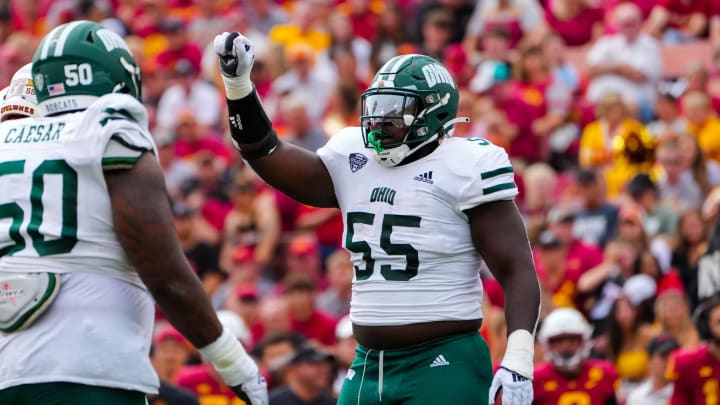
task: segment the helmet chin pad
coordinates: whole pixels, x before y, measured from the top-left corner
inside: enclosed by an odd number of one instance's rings
[[[377,149],[373,149],[375,152],[375,157],[382,167],[393,167],[398,165],[409,156],[416,152],[424,146],[438,139],[437,133],[422,142],[417,144],[411,148],[409,144],[404,143],[391,148],[384,149],[379,153]]]

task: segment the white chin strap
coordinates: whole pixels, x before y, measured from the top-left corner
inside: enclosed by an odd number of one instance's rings
[[[411,149],[407,144],[403,144],[394,148],[386,149],[382,152],[374,154],[375,156],[382,167],[393,167],[399,164],[410,155],[419,149],[438,138],[437,133],[423,142]]]
[[[385,150],[379,153],[375,153],[375,156],[382,167],[393,167],[399,164],[410,155],[424,146],[434,141],[439,137],[437,133],[411,149],[406,143],[399,146]],[[454,128],[447,130],[456,123],[461,122],[467,123],[470,122],[470,118],[466,117],[458,117],[446,122],[443,126],[443,132],[446,138],[452,136]]]

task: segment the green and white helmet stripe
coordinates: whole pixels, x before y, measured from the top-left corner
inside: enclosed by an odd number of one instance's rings
[[[53,114],[85,109],[98,97],[111,93],[125,93],[141,99],[141,82],[140,71],[125,41],[117,34],[96,23],[88,21],[74,21],[57,27],[44,37],[33,58],[33,77],[41,115]]]

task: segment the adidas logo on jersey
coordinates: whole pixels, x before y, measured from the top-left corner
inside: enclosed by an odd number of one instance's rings
[[[433,172],[429,171],[418,175],[413,178],[414,180],[423,182],[431,184],[433,184],[432,176]]]
[[[445,358],[442,354],[439,354],[430,365],[429,367],[431,368],[450,365],[450,364]]]

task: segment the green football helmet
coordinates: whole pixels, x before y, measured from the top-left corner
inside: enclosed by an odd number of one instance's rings
[[[117,34],[96,23],[88,21],[75,21],[58,26],[43,38],[33,57],[32,76],[39,108],[39,115],[52,115],[85,109],[98,98],[108,93],[125,93],[141,100],[141,77],[140,70],[124,40]]]
[[[457,87],[450,73],[436,60],[425,55],[411,54],[396,56],[390,60],[378,70],[369,88],[362,94],[361,123],[363,138],[366,147],[374,149],[376,157],[381,165],[388,167],[395,166],[427,144],[438,141],[443,136],[450,135],[453,124],[460,121],[470,121],[466,118],[456,118],[459,98]],[[383,144],[382,139],[389,136],[380,128],[390,125],[408,130],[400,143],[390,144]]]

